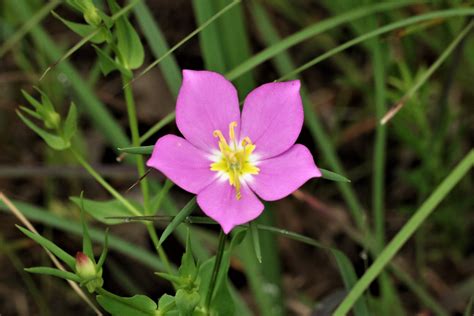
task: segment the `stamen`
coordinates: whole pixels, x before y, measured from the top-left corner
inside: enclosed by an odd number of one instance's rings
[[[225,144],[227,144],[226,140],[221,131],[220,130],[216,130],[213,132],[213,136],[219,138],[219,142],[221,142]]]
[[[236,192],[236,199],[241,200],[241,179],[245,174],[255,175],[259,173],[260,169],[253,164],[250,160],[250,157],[256,146],[252,142],[249,137],[245,137],[241,142],[241,147],[238,145],[235,134],[235,127],[237,127],[237,122],[234,121],[229,124],[229,139],[230,147],[226,139],[220,130],[216,130],[213,132],[213,136],[219,139],[218,145],[222,156],[220,160],[215,162],[210,165],[210,169],[213,171],[222,172],[228,175],[229,184],[235,188]]]
[[[232,142],[236,148],[236,144],[234,128],[237,126],[237,122],[234,121],[229,124],[229,132],[230,142]]]

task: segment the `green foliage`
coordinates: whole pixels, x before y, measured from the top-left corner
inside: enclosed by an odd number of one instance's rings
[[[69,197],[73,202],[80,207],[82,202],[85,211],[97,220],[106,224],[111,225],[123,223],[124,220],[108,218],[111,217],[121,217],[135,215],[126,207],[120,201],[116,200],[100,201],[96,201],[88,199],[83,199],[83,201],[78,197]],[[127,200],[136,207],[140,209],[140,205],[138,203],[131,200]]]
[[[25,91],[22,92],[24,96],[34,109],[34,111],[25,107],[20,107],[20,110],[17,110],[17,114],[23,122],[39,136],[52,148],[56,150],[63,150],[68,149],[71,145],[71,140],[75,134],[77,127],[77,112],[75,104],[71,103],[70,109],[64,122],[63,123],[60,116],[56,111],[49,97],[42,91],[38,89],[41,95],[41,102],[37,100]],[[53,132],[47,131],[39,127],[24,115],[21,111],[37,119],[42,121],[45,127]]]
[[[121,297],[105,291],[101,291],[102,293],[96,297],[97,301],[100,305],[103,308],[109,313],[114,316],[145,316],[149,315],[154,316],[156,315],[157,308],[157,304],[152,300],[148,297],[143,295],[135,295],[132,297]]]

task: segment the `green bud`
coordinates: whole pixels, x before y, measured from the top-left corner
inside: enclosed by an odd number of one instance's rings
[[[91,259],[85,254],[84,253],[80,251],[76,253],[76,271],[77,275],[83,279],[91,279],[95,277],[96,273],[95,266]]]
[[[102,269],[99,269],[99,271],[96,271],[96,267],[94,263],[87,255],[82,252],[76,252],[76,273],[81,279],[81,287],[83,284],[87,288],[90,293],[93,293],[97,288],[101,288],[103,285],[102,273]]]
[[[101,24],[102,20],[101,15],[100,17],[99,10],[91,3],[86,1],[83,13],[84,18],[87,23],[94,26],[98,26]]]
[[[49,129],[56,129],[59,127],[61,119],[59,114],[57,112],[53,112],[49,111],[45,113],[43,117],[44,121],[45,127]]]

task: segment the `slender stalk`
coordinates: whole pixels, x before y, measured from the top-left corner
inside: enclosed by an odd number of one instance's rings
[[[96,181],[100,184],[114,197],[119,201],[133,214],[137,216],[142,215],[140,211],[138,210],[127,200],[118,192],[98,173],[95,170],[77,151],[70,147],[70,151],[77,160],[89,173]]]
[[[173,274],[173,270],[171,266],[167,256],[160,244],[159,241],[157,234],[152,222],[146,222],[145,225],[152,241],[157,252],[166,270],[169,274]]]
[[[140,146],[140,139],[138,127],[138,122],[136,114],[136,108],[134,99],[132,89],[130,85],[126,85],[129,81],[129,79],[122,75],[123,84],[125,85],[124,92],[128,115],[131,134],[132,142],[132,146]],[[144,213],[148,215],[149,209],[149,185],[148,181],[145,176],[140,182],[141,189],[143,196]],[[144,160],[142,155],[136,155],[136,163],[139,176],[141,179],[145,173],[145,169]]]
[[[224,252],[226,236],[222,230],[221,229],[219,236],[218,250],[217,251],[215,262],[212,274],[208,291],[206,298],[205,305],[206,310],[210,310],[209,309],[213,295],[214,290],[216,285],[217,278],[220,268],[223,255]]]

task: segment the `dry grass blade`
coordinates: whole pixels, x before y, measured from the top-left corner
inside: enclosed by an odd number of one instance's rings
[[[0,193],[0,200],[3,201],[15,217],[17,217],[22,224],[26,226],[29,230],[37,234],[39,234],[32,224],[21,212],[1,191]],[[89,305],[94,311],[98,315],[103,316],[102,312],[98,309],[75,282],[67,280],[72,289],[77,293],[79,297]],[[46,252],[56,267],[62,271],[66,271],[63,265],[58,261],[56,257],[52,255],[49,251],[45,249]]]

